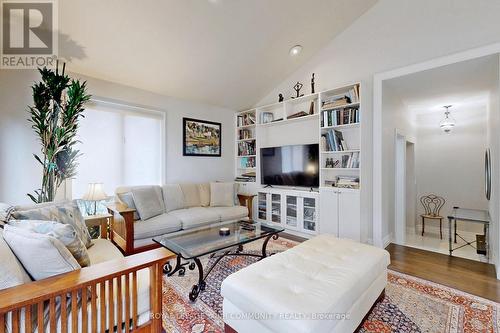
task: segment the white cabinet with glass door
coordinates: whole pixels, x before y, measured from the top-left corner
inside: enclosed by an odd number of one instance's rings
[[[318,213],[319,209],[318,200],[319,196],[317,192],[311,192],[273,188],[271,189],[263,189],[258,192],[258,217],[260,221],[271,223],[278,223],[284,227],[287,231],[297,232],[301,234],[313,235],[318,233]]]

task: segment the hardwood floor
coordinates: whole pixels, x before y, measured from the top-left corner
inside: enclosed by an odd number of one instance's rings
[[[497,280],[494,265],[483,263],[476,261],[455,257],[450,257],[447,255],[394,244],[390,244],[386,249],[391,254],[391,262],[389,269],[418,277],[444,285],[500,303],[500,280]]]

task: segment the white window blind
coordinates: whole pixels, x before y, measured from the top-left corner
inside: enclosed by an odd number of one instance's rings
[[[81,142],[78,147],[82,155],[78,159],[77,175],[72,182],[72,195],[74,199],[81,198],[86,191],[89,183],[102,182],[107,195],[113,195],[117,186],[129,185],[161,184],[162,180],[163,161],[164,115],[159,112],[154,112],[120,105],[97,102],[93,102],[86,108],[85,117],[81,119],[78,135]]]

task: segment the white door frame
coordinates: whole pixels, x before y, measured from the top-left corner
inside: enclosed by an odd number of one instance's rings
[[[398,77],[452,64],[500,53],[500,42],[486,46],[480,47],[420,63],[380,73],[374,74],[373,91],[373,241],[375,246],[384,247],[383,234],[383,204],[382,193],[383,186],[382,177],[383,173],[382,160],[382,132],[383,128],[382,123],[382,103],[383,81]]]
[[[406,204],[407,191],[406,186],[406,172],[407,158],[406,154],[407,150],[407,143],[415,144],[416,140],[409,136],[399,129],[395,129],[395,149],[394,153],[395,159],[395,171],[394,175],[395,179],[395,207],[394,205],[395,211],[394,227],[395,233],[393,242],[400,245],[405,245],[406,225],[406,219],[407,221],[406,213],[407,209]]]

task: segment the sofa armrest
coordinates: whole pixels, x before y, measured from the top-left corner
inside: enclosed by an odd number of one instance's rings
[[[36,281],[0,291],[0,332],[3,332],[3,326],[8,320],[13,327],[24,324],[27,331],[32,331],[32,318],[44,308],[44,302],[48,308],[51,327],[56,324],[56,302],[61,301],[61,323],[67,321],[69,317],[66,309],[70,307],[76,310],[80,301],[82,312],[81,318],[72,315],[70,328],[83,327],[86,332],[88,327],[93,332],[110,330],[114,328],[104,327],[109,323],[131,322],[132,329],[143,328],[137,326],[137,271],[144,269],[150,269],[150,311],[152,315],[150,321],[144,325],[150,326],[152,332],[161,332],[161,317],[153,314],[161,314],[161,307],[163,266],[168,260],[173,258],[174,254],[163,248],[98,264],[42,280]],[[105,318],[106,312],[98,311],[97,301],[102,307],[116,303],[117,308],[117,319],[112,308],[108,311],[109,318]],[[47,324],[45,316],[38,315],[38,326]],[[109,290],[116,290],[115,297],[111,291],[105,294],[106,285]],[[71,295],[66,308],[66,299],[61,295]],[[100,328],[96,327],[100,316]],[[116,302],[109,302],[110,299],[116,299]],[[21,314],[26,319],[21,321]],[[97,298],[98,289],[101,292]],[[115,288],[109,288],[112,284]],[[125,318],[121,317],[125,312]],[[6,315],[11,312],[11,316]]]
[[[134,213],[136,210],[119,203],[111,205],[107,206],[108,212],[113,215],[113,222],[110,228],[110,237],[111,241],[119,247],[127,255],[134,254]]]

